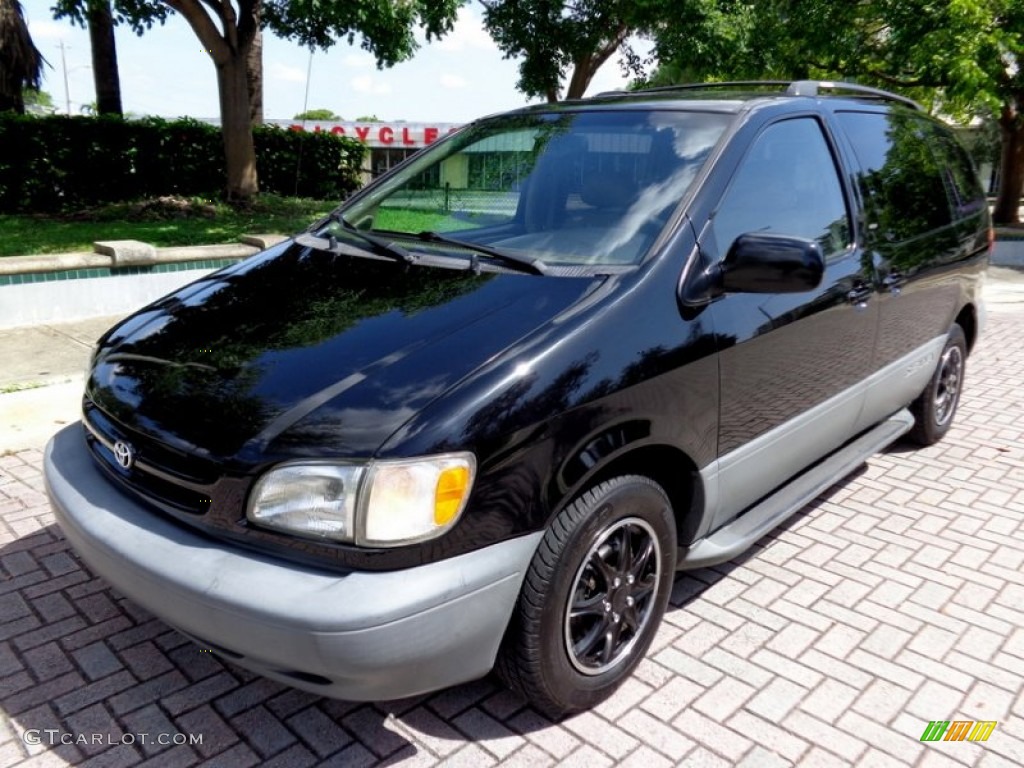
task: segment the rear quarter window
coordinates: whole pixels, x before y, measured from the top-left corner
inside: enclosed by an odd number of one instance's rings
[[[868,226],[883,242],[894,243],[908,241],[951,224],[955,219],[976,212],[985,202],[969,159],[954,138],[940,126],[921,116],[899,111],[886,113],[837,112],[838,120],[853,147],[861,168],[858,181],[867,206]]]
[[[943,170],[947,190],[955,219],[963,219],[975,214],[986,206],[986,198],[970,156],[953,134],[942,126],[928,123],[926,128],[930,131],[929,146],[936,155]]]

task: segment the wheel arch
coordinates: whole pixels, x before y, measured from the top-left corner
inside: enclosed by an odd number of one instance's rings
[[[977,310],[974,304],[966,304],[960,311],[955,319],[955,323],[961,326],[964,332],[967,345],[968,354],[972,353],[978,333],[978,325]]]
[[[704,488],[695,463],[685,452],[673,446],[655,443],[632,447],[610,458],[594,471],[581,480],[563,500],[559,508],[569,504],[584,490],[621,475],[640,475],[651,479],[663,489],[671,502],[676,526],[678,543],[685,545],[692,541],[700,524],[704,505]]]

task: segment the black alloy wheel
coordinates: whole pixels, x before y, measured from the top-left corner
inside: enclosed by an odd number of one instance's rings
[[[565,614],[565,640],[568,657],[575,668],[584,675],[599,675],[626,661],[652,616],[663,558],[655,531],[648,523],[640,518],[628,518],[618,522],[601,534],[585,557],[578,571]]]
[[[496,671],[505,683],[528,699],[532,705],[554,719],[592,707],[611,695],[642,659],[650,645],[666,607],[674,578],[677,542],[674,517],[670,501],[661,487],[645,476],[625,475],[603,482],[585,492],[553,518],[530,565],[496,663]]]
[[[950,332],[932,377],[924,391],[912,404],[910,409],[915,418],[915,426],[909,434],[910,439],[922,446],[934,444],[944,437],[952,425],[963,387],[967,352],[966,338],[961,327],[955,323]]]

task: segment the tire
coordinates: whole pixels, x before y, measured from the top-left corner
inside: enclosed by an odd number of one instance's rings
[[[648,478],[629,474],[604,482],[588,490],[555,517],[542,540],[526,574],[520,595],[496,662],[496,672],[508,686],[522,695],[536,708],[554,719],[593,707],[613,693],[644,656],[660,623],[673,584],[677,543],[673,510],[665,492]],[[569,615],[574,606],[578,615]]]
[[[920,396],[911,404],[910,409],[915,419],[915,425],[908,436],[914,442],[922,446],[932,445],[943,438],[952,425],[963,386],[967,351],[966,340],[963,330],[958,324],[954,324],[949,334],[938,364],[928,385]]]

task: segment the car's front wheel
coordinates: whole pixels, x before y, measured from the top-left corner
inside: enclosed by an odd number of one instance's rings
[[[915,418],[915,426],[908,436],[915,442],[923,446],[931,445],[942,439],[951,427],[963,387],[967,352],[966,336],[959,324],[954,324],[949,334],[938,364],[926,389],[911,406],[911,411]]]
[[[611,695],[645,655],[664,612],[674,577],[676,538],[674,518],[668,497],[656,483],[641,476],[621,476],[593,487],[555,517],[540,544],[527,573],[521,595],[500,652],[496,670],[509,686],[523,695],[537,708],[554,718],[591,707]]]

